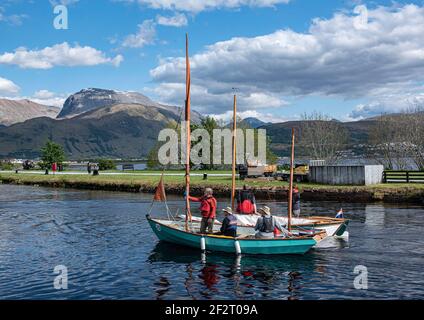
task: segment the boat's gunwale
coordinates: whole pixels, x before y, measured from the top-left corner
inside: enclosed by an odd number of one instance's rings
[[[154,218],[152,218],[148,215],[146,215],[146,218],[151,221],[167,228],[169,228],[177,231],[183,233],[193,235],[200,238],[205,237],[215,238],[222,239],[238,241],[279,241],[302,240],[314,240],[314,236],[319,235],[323,233],[325,233],[325,231],[321,231],[312,236],[301,236],[290,238],[272,238],[268,239],[264,238],[250,238],[236,237],[232,237],[220,235],[202,234],[198,233],[188,232],[163,223]]]
[[[314,226],[335,225],[340,224],[347,223],[351,220],[347,219],[341,218],[334,218],[322,216],[312,216],[310,217],[306,217],[303,219],[307,220],[311,220],[311,223],[302,223],[294,224],[291,226],[296,227],[304,227],[314,225]],[[245,225],[242,227],[254,227],[254,225]],[[221,224],[218,220],[214,223],[219,225]],[[282,217],[284,216],[279,216],[275,215],[275,217]],[[239,213],[236,214],[240,215]]]

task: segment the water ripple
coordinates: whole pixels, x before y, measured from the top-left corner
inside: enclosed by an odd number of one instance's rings
[[[330,202],[309,202],[303,204],[305,215],[319,214],[332,216],[342,206],[351,220],[349,242],[333,241],[328,248],[313,250],[304,256],[282,256],[272,257],[244,256],[239,260],[232,255],[208,253],[204,262],[198,251],[158,242],[144,219],[152,196],[146,195],[36,188],[32,187],[0,185],[0,299],[195,299],[199,300],[220,299],[398,299],[423,299],[424,280],[421,273],[424,253],[424,240],[420,237],[424,226],[424,209],[419,206],[368,205]],[[53,283],[56,276],[53,271],[56,265],[66,265],[69,274],[68,290],[55,290]],[[356,290],[353,283],[355,276],[354,267],[362,264],[368,268],[368,290]],[[183,208],[183,201],[170,196],[170,207],[174,210]],[[269,205],[280,212],[285,211],[285,203],[274,202]],[[165,216],[165,209],[157,206],[155,214]],[[219,204],[223,208],[227,203],[223,199]]]

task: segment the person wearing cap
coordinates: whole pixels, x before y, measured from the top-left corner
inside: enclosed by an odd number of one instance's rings
[[[213,233],[213,228],[216,215],[217,200],[213,196],[213,190],[210,188],[206,188],[203,196],[199,198],[190,196],[189,200],[196,202],[200,202],[200,209],[202,217],[200,229],[200,234],[206,234],[206,230],[209,233]]]
[[[284,237],[290,235],[289,231],[282,226],[271,214],[271,210],[268,206],[264,206],[257,211],[262,215],[258,219],[255,228],[256,233],[255,237],[265,239],[274,238],[274,230],[276,229],[280,231]]]
[[[228,207],[222,210],[225,216],[225,217],[222,223],[221,230],[220,230],[223,235],[231,237],[237,237],[237,218],[233,215],[232,208]]]

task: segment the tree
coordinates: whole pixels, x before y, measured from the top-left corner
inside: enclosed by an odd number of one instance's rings
[[[382,164],[386,169],[390,170],[399,169],[399,170],[406,169],[405,156],[405,151],[404,144],[405,138],[402,127],[403,118],[399,117],[397,119],[392,115],[382,115],[377,119],[375,124],[370,131],[369,138],[368,156],[378,163]]]
[[[347,148],[346,147],[348,139],[348,134],[346,129],[338,122],[332,119],[328,116],[318,112],[314,112],[310,114],[305,113],[302,117],[303,122],[300,127],[300,133],[299,146],[303,149],[302,152],[317,160],[326,160],[329,164],[334,163],[340,158],[340,152]]]
[[[99,170],[103,171],[110,170],[115,170],[116,168],[116,164],[114,160],[106,159],[100,159],[98,160]]]
[[[386,169],[393,170],[403,170],[410,169],[413,165],[420,170],[424,170],[424,113],[422,107],[416,106],[397,114],[383,115],[377,118],[376,123],[371,130],[369,137],[369,143],[368,156],[378,163],[384,165]]]
[[[49,140],[46,144],[41,150],[41,155],[42,163],[40,166],[44,169],[50,169],[53,163],[57,163],[58,165],[62,165],[62,164],[65,160],[65,154],[64,150],[62,146]]]
[[[213,135],[213,131],[220,128],[217,121],[213,117],[207,116],[201,120],[201,123],[200,128],[205,129],[208,133],[211,139],[212,139]],[[210,143],[210,155],[211,163],[207,164],[202,164],[202,168],[206,170],[212,170],[214,169],[214,165],[212,164],[213,154],[213,145],[214,144]]]
[[[147,161],[147,167],[150,171],[151,170],[157,169],[161,167],[161,164],[159,163],[158,154],[160,148],[159,144],[157,144],[153,147],[152,147],[148,154]]]
[[[403,129],[405,133],[407,143],[406,144],[408,151],[408,155],[412,160],[416,166],[420,170],[424,170],[424,105],[416,104],[407,110],[404,119],[403,123],[404,123]]]

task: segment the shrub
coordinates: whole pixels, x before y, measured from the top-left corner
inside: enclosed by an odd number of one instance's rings
[[[98,159],[99,170],[103,171],[108,170],[115,170],[116,168],[116,164],[114,160],[104,159],[100,159],[99,161]]]

